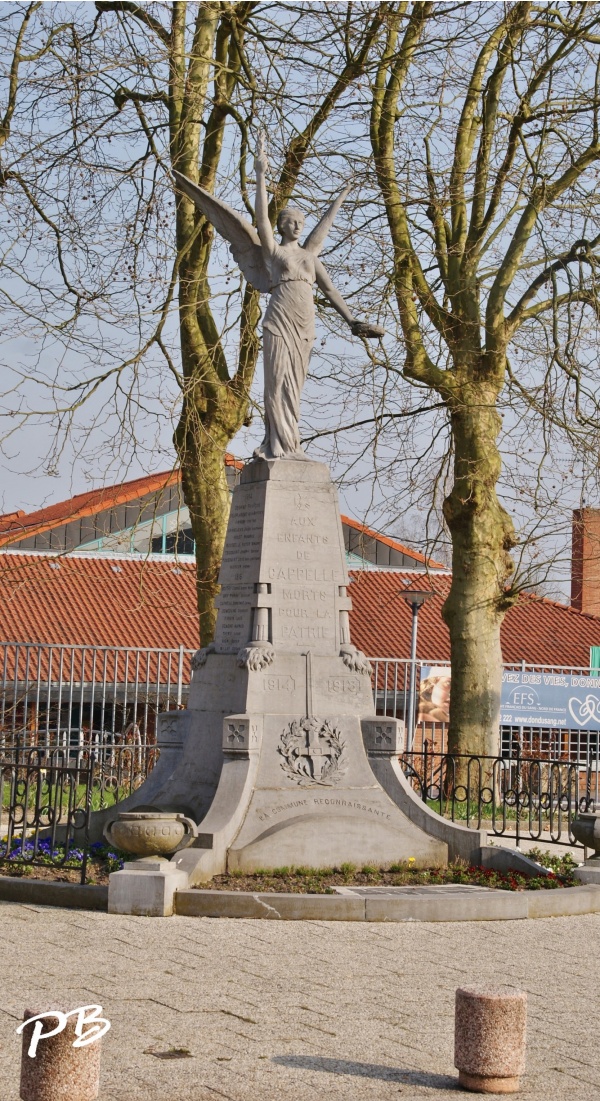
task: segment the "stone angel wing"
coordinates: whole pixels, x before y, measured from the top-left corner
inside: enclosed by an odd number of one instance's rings
[[[334,222],[337,213],[345,199],[351,189],[349,184],[334,201],[312,231],[308,236],[303,244],[303,248],[312,253],[318,255]]]
[[[250,222],[239,214],[227,204],[209,193],[184,175],[174,170],[173,174],[179,187],[196,205],[215,228],[229,243],[231,253],[246,279],[256,290],[265,293],[271,290],[271,282],[258,234]]]

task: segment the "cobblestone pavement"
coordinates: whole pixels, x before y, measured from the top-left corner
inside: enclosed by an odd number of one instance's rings
[[[453,1058],[453,1008],[455,987],[469,981],[498,980],[527,989],[529,996],[528,1072],[522,1094],[532,1099],[582,1101],[600,1097],[600,1073],[597,1036],[600,939],[600,915],[530,921],[382,924],[192,919],[146,919],[0,903],[3,953],[0,1048],[1,1101],[18,1100],[20,1038],[14,1033],[26,1005],[72,1008],[99,1001],[113,1026],[103,1041],[101,1101],[301,1101],[317,1099],[360,1101],[468,1096],[457,1089]],[[187,1048],[192,1057],[159,1058],[172,1048]]]

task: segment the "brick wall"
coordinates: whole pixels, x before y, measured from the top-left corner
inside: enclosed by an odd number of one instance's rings
[[[600,509],[586,508],[573,511],[572,546],[571,603],[578,610],[600,616]]]

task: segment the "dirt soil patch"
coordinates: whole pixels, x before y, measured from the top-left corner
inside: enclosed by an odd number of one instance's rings
[[[463,863],[453,863],[446,868],[416,869],[407,864],[394,865],[386,869],[365,866],[360,869],[348,864],[332,869],[284,868],[250,874],[237,873],[216,876],[202,888],[230,891],[321,894],[334,893],[334,888],[340,886],[416,886],[446,884],[465,884],[514,891],[564,888],[574,883],[572,872],[576,864],[569,856],[561,858],[552,858],[552,862],[559,865],[547,874],[529,877],[515,872],[503,873]]]
[[[80,884],[81,880],[81,867],[53,866],[48,864],[36,865],[7,862],[0,864],[0,875],[27,879]],[[86,873],[86,884],[108,885],[110,870],[103,863],[92,860],[88,862]]]

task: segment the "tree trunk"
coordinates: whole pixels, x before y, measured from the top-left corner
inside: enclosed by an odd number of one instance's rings
[[[195,544],[200,643],[204,647],[213,640],[216,621],[215,597],[219,592],[218,577],[227,528],[230,506],[230,495],[226,478],[225,453],[231,441],[248,418],[249,388],[258,354],[257,327],[260,315],[259,295],[247,285],[243,303],[238,370],[233,379],[229,378],[226,362],[209,306],[209,293],[206,278],[197,278],[196,273],[201,264],[194,251],[206,246],[206,238],[193,246],[190,257],[190,270],[184,261],[180,278],[180,338],[185,385],[179,422],[173,437],[181,469],[183,496],[188,507]],[[206,237],[211,231],[205,226]]]
[[[501,463],[496,441],[502,424],[496,409],[497,391],[484,383],[460,387],[460,400],[453,400],[451,413],[454,447],[454,485],[444,504],[444,515],[451,533],[453,547],[451,588],[443,609],[443,617],[450,631],[452,684],[450,705],[449,752],[496,756],[499,751],[499,728],[502,663],[500,628],[505,612],[512,602],[505,589],[514,567],[508,552],[514,544],[514,529],[509,516],[499,503],[496,492]]]
[[[218,578],[229,514],[230,500],[224,457],[230,436],[206,428],[192,401],[184,400],[180,419],[174,438],[180,462],[183,495],[189,510],[191,525],[196,547],[196,581],[201,645],[206,645],[213,639],[216,619],[214,600],[219,591]]]

